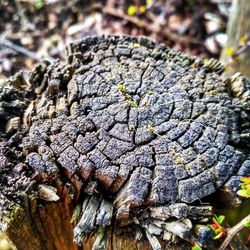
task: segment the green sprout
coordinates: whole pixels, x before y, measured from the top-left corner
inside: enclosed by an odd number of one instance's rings
[[[244,224],[244,225],[246,228],[250,228],[250,219],[246,220],[246,222]]]
[[[120,92],[125,93],[126,93],[126,87],[122,84],[118,84],[117,88]]]
[[[214,215],[213,219],[213,223],[210,225],[208,225],[208,226],[212,232],[213,236],[212,237],[214,240],[219,239],[226,236],[227,233],[225,227],[222,226],[223,220],[224,222],[225,217],[224,215],[220,215],[218,216]]]
[[[139,107],[138,103],[134,100],[127,100],[127,102],[130,106],[131,107],[139,108]]]
[[[148,124],[147,127],[147,131],[152,134],[153,132],[154,134],[154,127],[150,124]]]
[[[36,9],[41,9],[45,4],[44,0],[35,0],[34,3]]]
[[[199,245],[199,244],[195,242],[193,246],[192,245],[192,250],[202,250],[202,249]]]
[[[131,42],[130,44],[129,42],[129,45],[135,48],[139,48],[141,45],[140,44],[135,42]]]
[[[124,95],[126,100],[129,100],[131,98],[129,94],[128,93],[124,93],[126,94]]]
[[[137,100],[132,99],[132,97],[127,93],[126,92],[126,87],[122,84],[118,84],[117,89],[124,95],[125,99],[130,106],[131,107],[139,108],[139,106],[137,102],[135,101]]]
[[[247,198],[249,198],[250,196],[250,176],[248,177],[242,177],[241,180],[242,184],[241,185],[241,189],[237,191],[237,194],[242,197]]]
[[[217,91],[213,89],[214,90],[210,90],[208,93],[212,95],[216,95],[217,93]]]
[[[210,62],[211,61],[207,58],[206,57],[203,61],[204,66],[207,67],[209,66]]]

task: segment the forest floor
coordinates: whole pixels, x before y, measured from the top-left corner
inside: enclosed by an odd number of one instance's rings
[[[64,59],[64,46],[69,42],[86,36],[98,34],[115,34],[144,35],[150,37],[156,41],[164,43],[174,49],[202,57],[213,57],[218,58],[222,47],[226,40],[226,36],[225,32],[227,23],[231,0],[135,0],[128,1],[124,0],[97,0],[93,1],[81,0],[0,0],[0,83],[19,70],[30,71],[36,62],[44,58],[53,60],[57,58]]]

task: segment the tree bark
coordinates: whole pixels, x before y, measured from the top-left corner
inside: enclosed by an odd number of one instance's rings
[[[250,0],[234,0],[232,5],[231,14],[229,20],[227,29],[228,39],[227,43],[221,54],[221,60],[224,64],[226,68],[226,71],[224,75],[226,77],[230,76],[239,71],[240,72],[250,79],[250,70],[249,72],[250,64],[250,46],[246,45],[246,44],[241,46],[246,48],[241,54],[237,56],[237,52],[239,51],[240,45],[240,41],[244,40],[249,41],[250,27],[250,23],[249,19],[250,15]]]
[[[71,221],[73,210],[72,205],[72,201],[68,196],[59,201],[47,203],[43,206],[39,205],[36,199],[30,200],[27,199],[26,206],[21,208],[17,206],[11,213],[11,219],[7,223],[7,227],[3,233],[9,240],[11,244],[9,249],[28,250],[26,249],[39,250],[89,250],[93,249],[122,250],[153,250],[149,242],[146,238],[144,239],[136,240],[133,230],[124,231],[123,229],[115,226],[108,228],[106,232],[106,247],[104,244],[103,248],[95,247],[94,246],[98,233],[92,234],[84,240],[82,246],[78,246],[73,240],[73,225]],[[186,249],[187,245],[181,243],[165,249]]]

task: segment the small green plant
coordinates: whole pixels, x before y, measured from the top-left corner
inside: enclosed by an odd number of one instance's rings
[[[126,101],[130,106],[131,107],[139,108],[139,106],[136,100],[132,99],[132,97],[127,93],[126,92],[126,87],[122,84],[118,84],[117,88],[124,96]]]
[[[242,197],[247,198],[249,198],[250,196],[250,176],[248,177],[242,177],[241,180],[242,184],[241,185],[241,189],[237,191],[237,194]]]
[[[45,4],[44,0],[35,0],[34,3],[36,9],[41,9]]]
[[[245,223],[244,222],[244,227],[249,228],[250,228],[250,219],[247,219]]]
[[[199,244],[195,242],[193,246],[192,245],[192,250],[202,250],[202,249],[199,245]]]
[[[154,129],[152,125],[150,124],[148,124],[147,127],[147,131],[152,134],[153,132],[154,134]]]
[[[227,233],[225,227],[222,226],[222,224],[225,218],[226,217],[222,215],[216,216],[215,214],[213,218],[213,222],[210,226],[209,224],[208,226],[212,232],[213,236],[212,236],[214,240],[219,239],[226,236]]]
[[[213,89],[214,90],[210,90],[208,93],[212,95],[216,95],[217,93],[217,91]]]
[[[129,94],[128,93],[124,93],[125,99],[128,100],[131,98]]]
[[[126,87],[122,84],[118,84],[117,88],[120,92],[125,93],[126,93]]]
[[[130,106],[131,107],[139,108],[139,107],[138,103],[134,100],[127,100],[127,102]]]
[[[225,229],[223,226],[221,226],[225,218],[225,216],[221,215],[217,217],[216,214],[213,219],[213,224],[209,225],[209,227],[211,230],[213,234],[213,239],[218,239],[225,236],[225,238],[221,246],[220,247],[221,250],[225,250],[230,243],[232,239],[239,231],[245,227],[250,229],[250,214],[249,214],[234,226],[230,228]],[[250,176],[246,177],[242,177],[241,180],[242,183],[239,190],[237,192],[238,195],[245,198],[249,198],[250,196]]]
[[[203,60],[204,66],[208,67],[209,65],[209,60],[210,59],[206,58]]]
[[[135,48],[139,48],[141,45],[140,44],[135,42],[128,43],[131,44],[129,45]]]

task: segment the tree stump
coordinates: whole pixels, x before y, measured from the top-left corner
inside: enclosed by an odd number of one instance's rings
[[[240,185],[240,178],[250,174],[249,142],[248,91],[250,84],[243,76],[238,75],[223,82],[220,77],[224,67],[214,60],[205,61],[179,53],[145,38],[111,36],[107,37],[91,37],[67,46],[67,63],[43,61],[36,65],[28,80],[20,72],[4,84],[0,90],[0,229],[18,249],[145,249],[187,249],[196,243],[202,247],[213,248],[212,235],[207,225],[212,222],[213,205],[238,205],[241,200],[235,195]]]

